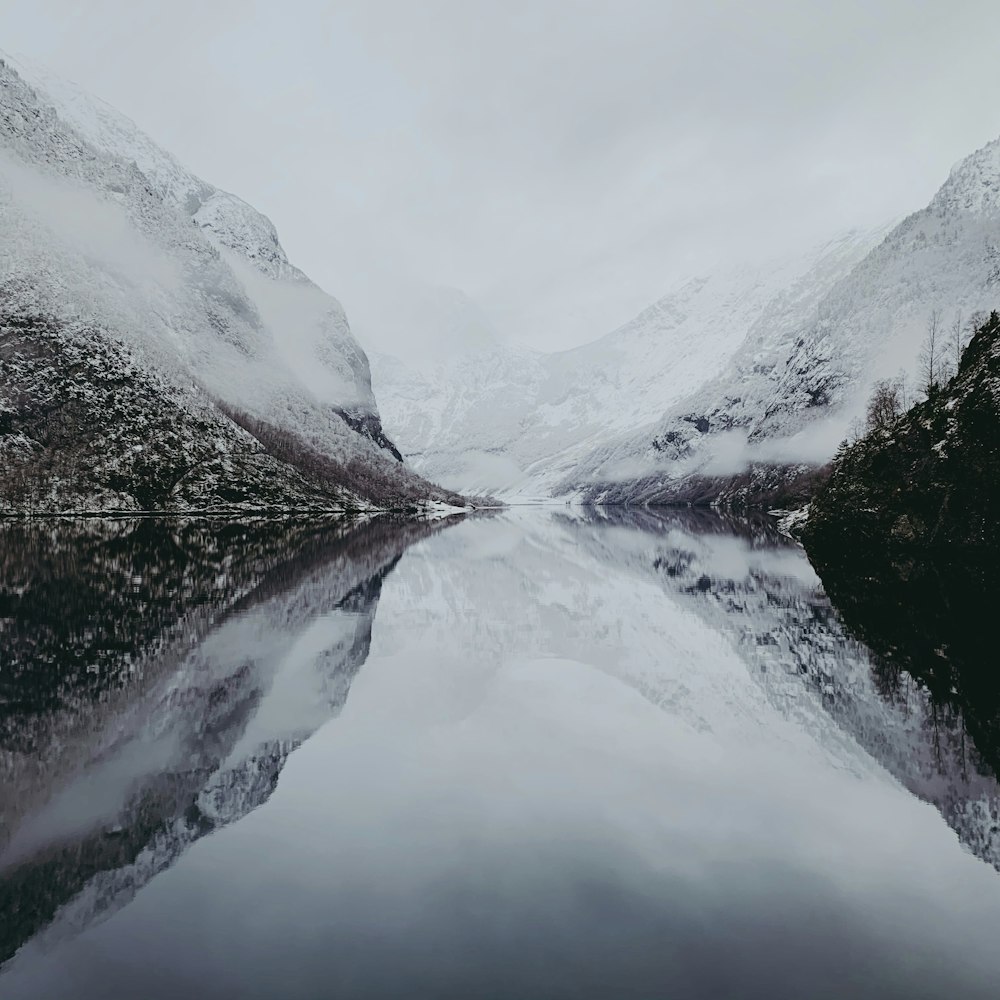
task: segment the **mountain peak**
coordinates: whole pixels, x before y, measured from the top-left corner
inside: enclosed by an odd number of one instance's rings
[[[1000,214],[1000,138],[988,143],[960,161],[953,167],[947,180],[931,202],[931,208],[946,211],[963,211],[978,214]]]

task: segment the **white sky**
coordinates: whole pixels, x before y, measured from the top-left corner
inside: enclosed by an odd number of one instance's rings
[[[343,302],[364,343],[392,335],[377,329],[387,296],[406,303],[406,289],[423,284],[460,287],[481,304],[504,335],[543,347],[569,346],[605,333],[657,298],[682,277],[720,260],[766,255],[813,243],[849,226],[877,224],[926,204],[955,161],[1000,134],[996,82],[1000,5],[996,0],[776,0],[696,2],[689,0],[374,0],[355,2],[222,0],[0,0],[0,48],[39,62],[117,106],[204,178],[245,198],[273,219],[290,258]]]

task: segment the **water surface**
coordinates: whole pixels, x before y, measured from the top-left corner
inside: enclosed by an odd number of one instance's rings
[[[201,997],[994,997],[1000,977],[1000,846],[997,781],[961,719],[903,671],[887,689],[884,670],[842,626],[802,551],[765,521],[686,512],[573,511],[546,507],[463,521],[277,525],[142,521],[0,527],[0,824],[0,997]]]

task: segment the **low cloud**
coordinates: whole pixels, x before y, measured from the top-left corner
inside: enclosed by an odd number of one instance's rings
[[[812,423],[795,435],[750,441],[746,429],[737,429],[707,436],[694,440],[694,453],[683,458],[672,459],[656,455],[636,456],[610,462],[601,469],[595,478],[603,483],[625,482],[660,476],[666,479],[680,480],[693,476],[723,477],[742,474],[754,465],[822,465],[829,461],[846,434],[852,414],[842,410],[824,420]]]
[[[24,271],[27,263],[37,255],[42,267],[50,263],[53,246],[59,246],[106,273],[110,272],[125,283],[141,287],[151,285],[172,289],[179,286],[181,278],[177,265],[170,257],[139,232],[123,206],[116,203],[114,194],[104,197],[66,180],[45,174],[4,155],[0,155],[0,211],[12,208],[29,223],[22,231],[15,219],[5,218],[5,236],[0,254],[0,274]],[[38,233],[48,231],[53,243],[40,243]]]
[[[809,425],[795,435],[750,441],[743,429],[714,436],[706,446],[709,451],[708,462],[703,465],[700,459],[692,459],[693,464],[706,475],[735,475],[746,471],[751,465],[760,464],[791,465],[821,465],[830,460],[847,431],[847,421],[840,414]]]

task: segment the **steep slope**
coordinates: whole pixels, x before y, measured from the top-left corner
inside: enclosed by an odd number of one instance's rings
[[[129,510],[149,508],[395,505],[448,497],[403,468],[381,429],[365,355],[353,339],[340,305],[289,264],[270,222],[240,200],[194,178],[121,116],[65,87],[62,102],[30,86],[8,63],[0,63],[0,339],[5,376],[0,387],[0,451],[5,455],[0,506],[9,510]],[[133,479],[136,454],[156,469]]]
[[[806,319],[789,325],[782,336],[773,337],[767,321],[757,323],[726,372],[669,412],[655,428],[638,433],[595,453],[561,484],[561,490],[611,501],[768,500],[791,477],[828,460],[877,379],[903,373],[913,378],[931,314],[940,308],[945,329],[961,316],[992,308],[1000,275],[1000,143],[998,139],[959,163],[927,208],[907,218],[817,302]]]
[[[770,338],[782,337],[809,318],[819,298],[865,254],[875,240],[875,234],[851,232],[812,250],[780,260],[730,268],[686,282],[620,328],[594,342],[569,351],[546,354],[475,336],[475,346],[444,358],[375,357],[372,374],[384,405],[385,425],[418,470],[455,488],[496,490],[510,494],[548,495],[576,465],[620,436],[659,419],[667,408],[719,373],[757,322],[766,324]],[[442,327],[455,326],[455,311],[441,318]]]

